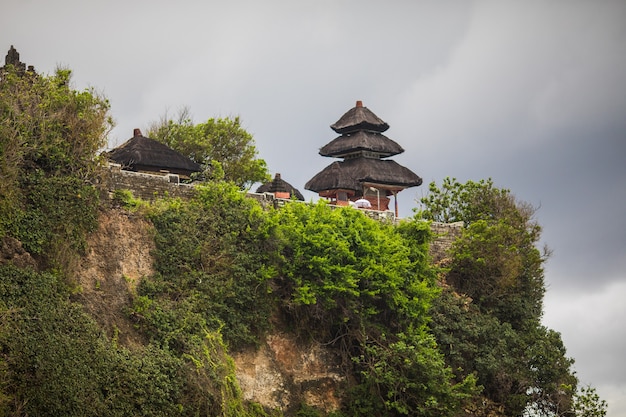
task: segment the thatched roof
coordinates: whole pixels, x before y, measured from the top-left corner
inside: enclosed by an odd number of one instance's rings
[[[422,179],[416,174],[407,168],[400,165],[394,161],[369,158],[355,158],[342,161],[336,161],[317,174],[305,184],[305,189],[320,193],[324,191],[341,189],[348,190],[353,190],[358,194],[362,191],[363,183],[368,183],[386,185],[390,188],[407,188],[421,185]]]
[[[158,171],[162,170],[187,175],[194,172],[198,172],[202,171],[202,167],[198,164],[182,154],[155,140],[143,136],[139,129],[135,129],[134,136],[126,142],[111,151],[107,153],[108,158],[117,163],[134,170],[143,169],[148,169],[154,171]]]
[[[334,131],[340,134],[354,132],[360,130],[369,130],[377,132],[383,132],[390,128],[388,124],[378,117],[366,107],[363,106],[361,101],[357,101],[356,106],[344,114],[337,122],[330,126]]]
[[[360,151],[371,151],[376,153],[383,157],[388,157],[402,153],[404,150],[398,143],[380,133],[368,131],[358,131],[353,133],[347,133],[338,137],[320,149],[319,154],[323,156],[336,157],[344,157],[350,154]]]
[[[304,201],[304,197],[298,190],[282,179],[280,173],[277,173],[272,181],[266,183],[257,188],[256,193],[269,193],[282,192],[289,193],[290,197],[295,197],[297,200]]]

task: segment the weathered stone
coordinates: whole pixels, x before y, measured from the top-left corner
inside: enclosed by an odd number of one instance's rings
[[[264,344],[257,350],[251,349],[234,354],[237,376],[245,399],[256,402],[266,407],[285,411],[293,409],[304,403],[328,412],[338,410],[341,405],[338,392],[345,379],[340,368],[340,359],[337,352],[316,343],[299,344],[293,335],[285,332],[276,331],[266,337]]]
[[[430,254],[435,264],[439,263],[448,256],[448,252],[457,238],[461,237],[463,226],[463,222],[448,223],[432,222],[431,225],[431,230],[435,237],[432,241],[430,247]]]
[[[0,240],[0,265],[11,263],[20,268],[30,267],[35,268],[36,266],[36,262],[26,250],[22,247],[22,243],[17,239],[10,237],[5,237]]]

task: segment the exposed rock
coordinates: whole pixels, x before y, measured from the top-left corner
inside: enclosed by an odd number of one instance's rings
[[[36,268],[36,262],[26,250],[22,248],[22,243],[17,239],[10,237],[5,237],[0,240],[0,265],[11,263],[20,268],[33,267],[31,268]]]
[[[285,411],[299,407],[302,402],[328,412],[338,410],[341,404],[338,393],[345,379],[340,368],[340,359],[335,352],[317,343],[299,344],[291,333],[275,332],[267,337],[264,344],[257,350],[252,349],[234,354],[237,376],[245,399],[256,402],[266,407]]]
[[[149,223],[122,210],[109,210],[99,216],[99,229],[91,235],[88,241],[88,250],[76,272],[75,280],[81,286],[82,292],[78,295],[79,300],[105,330],[109,336],[117,338],[120,343],[129,347],[143,342],[127,317],[127,309],[131,306],[132,297],[141,278],[154,274],[152,253],[154,246],[152,227]]]

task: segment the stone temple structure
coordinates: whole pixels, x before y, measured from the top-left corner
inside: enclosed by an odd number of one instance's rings
[[[5,57],[5,66],[0,67],[0,71],[4,69],[10,65],[14,67],[19,73],[24,73],[27,69],[26,64],[20,61],[20,56],[16,49],[11,44],[10,48]],[[34,67],[31,65],[28,66],[28,71],[34,73]]]

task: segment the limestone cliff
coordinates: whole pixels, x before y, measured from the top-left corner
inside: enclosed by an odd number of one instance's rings
[[[121,210],[111,209],[100,214],[98,230],[90,236],[86,255],[81,261],[75,273],[75,279],[81,290],[77,297],[80,301],[110,337],[116,337],[121,344],[130,347],[141,345],[144,341],[134,329],[126,311],[130,307],[133,295],[140,279],[153,273],[153,261],[151,253],[154,247],[153,235],[150,224],[141,218]]]
[[[139,333],[134,330],[132,318],[127,315],[140,278],[154,274],[152,253],[154,246],[152,226],[142,218],[117,209],[101,212],[98,230],[89,237],[87,253],[75,271],[75,279],[81,290],[77,298],[111,338],[115,338],[121,344],[132,349],[140,348],[146,342]],[[244,399],[253,401],[271,409],[289,410],[299,406],[303,402],[327,411],[336,410],[340,405],[338,394],[345,377],[340,372],[339,359],[333,351],[315,343],[301,344],[287,332],[277,329],[266,337],[258,349],[251,348],[245,351],[233,353],[237,375]]]

